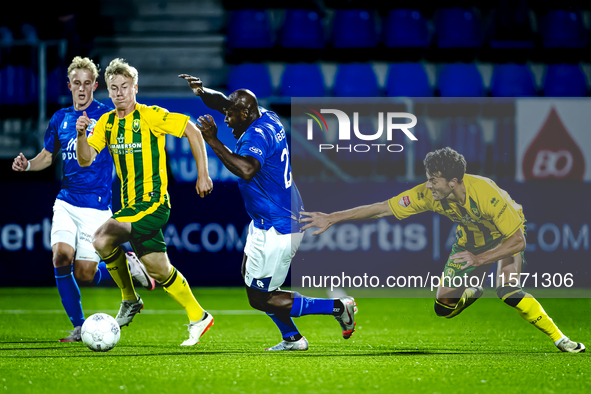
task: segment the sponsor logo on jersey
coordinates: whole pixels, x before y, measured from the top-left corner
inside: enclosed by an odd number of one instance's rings
[[[500,200],[498,200],[498,199],[494,197],[492,198],[490,203],[495,207],[497,206]]]
[[[507,207],[507,203],[505,203],[505,204],[499,213],[497,217],[498,220],[505,211]]]
[[[249,150],[254,153],[260,156],[262,156],[263,155],[261,149],[254,147],[250,147]]]
[[[105,127],[106,129],[106,131],[111,131],[113,127],[113,124],[111,123],[107,123]]]
[[[403,207],[405,208],[411,205],[410,197],[408,196],[404,196],[399,200],[398,204]]]

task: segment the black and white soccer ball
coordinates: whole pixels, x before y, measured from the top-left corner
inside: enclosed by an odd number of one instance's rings
[[[120,327],[113,317],[104,313],[97,313],[90,316],[83,324],[81,330],[81,335],[82,341],[91,350],[99,352],[105,352],[115,347],[120,338]]]

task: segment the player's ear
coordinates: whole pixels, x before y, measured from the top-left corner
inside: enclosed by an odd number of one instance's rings
[[[451,189],[455,188],[458,182],[458,179],[456,178],[452,178],[448,183]]]
[[[97,89],[98,85],[98,80],[96,81],[95,82],[93,86],[93,92]]]

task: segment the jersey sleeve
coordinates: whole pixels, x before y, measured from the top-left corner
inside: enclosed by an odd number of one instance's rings
[[[169,112],[168,110],[157,106],[150,106],[152,107],[147,107],[142,111],[142,115],[146,117],[150,125],[151,130],[156,133],[168,134],[179,138],[183,136],[187,124],[189,120],[189,116],[178,113]]]
[[[421,184],[394,197],[388,200],[388,204],[392,212],[397,219],[402,220],[412,215],[432,210],[433,206],[432,202],[429,198],[431,192],[426,188],[425,184]]]
[[[57,149],[59,149],[60,142],[57,133],[61,117],[56,113],[51,118],[44,137],[44,149],[51,153],[53,153],[56,149],[56,142],[58,145]]]
[[[261,129],[257,127],[254,130],[246,132],[249,134],[245,134],[241,145],[237,153],[241,156],[250,156],[256,158],[260,162],[262,167],[265,163],[266,157],[268,157],[268,152],[270,144],[268,140],[269,138],[267,134]]]
[[[506,192],[491,186],[485,200],[482,203],[482,211],[484,215],[491,218],[494,224],[502,235],[506,238],[514,234],[523,224],[524,220],[523,216],[520,212],[520,206],[516,206],[515,202],[510,197]]]
[[[106,130],[108,115],[108,113],[102,115],[87,136],[87,141],[89,145],[93,148],[99,153],[104,149],[107,143],[106,138]]]

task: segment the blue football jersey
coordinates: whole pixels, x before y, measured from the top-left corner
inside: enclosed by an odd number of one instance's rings
[[[239,188],[244,200],[246,209],[256,228],[268,230],[273,226],[280,234],[287,234],[300,231],[299,212],[304,210],[302,199],[292,177],[287,136],[278,116],[273,112],[260,108],[262,116],[250,125],[238,141],[235,150],[235,154],[253,156],[261,163],[261,168],[252,180],[248,182],[239,177],[238,182]]]
[[[111,208],[113,163],[111,157],[106,149],[97,155],[93,163],[88,167],[80,167],[77,161],[76,152],[77,137],[76,124],[77,119],[83,115],[83,111],[76,111],[72,106],[58,111],[52,116],[44,138],[44,148],[50,152],[57,152],[61,147],[63,163],[63,178],[62,187],[57,198],[78,207],[105,210]],[[87,130],[87,135],[92,132],[95,124],[102,115],[112,110],[109,106],[94,100],[85,111],[91,122]]]

